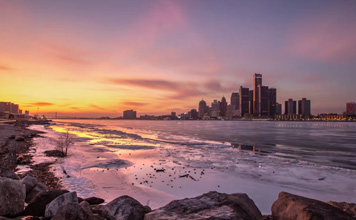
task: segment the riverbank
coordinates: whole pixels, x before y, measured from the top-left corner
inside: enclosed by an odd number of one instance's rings
[[[51,189],[58,189],[63,188],[58,179],[50,170],[50,166],[52,163],[33,164],[33,156],[29,151],[36,151],[36,146],[33,145],[33,138],[39,137],[44,132],[33,130],[28,129],[28,123],[21,123],[11,122],[11,124],[6,123],[0,124],[0,176],[20,178],[29,175],[36,177],[40,181],[46,184]]]

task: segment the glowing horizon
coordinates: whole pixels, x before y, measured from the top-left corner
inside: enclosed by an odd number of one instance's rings
[[[277,89],[277,101],[283,104],[289,97],[298,100],[305,97],[312,101],[312,114],[345,111],[346,102],[355,101],[356,43],[356,2],[310,1],[287,2],[283,1],[263,2],[251,2],[228,1],[222,3],[214,1],[113,1],[99,2],[95,1],[53,2],[36,0],[32,1],[0,1],[0,24],[2,28],[0,39],[0,101],[8,101],[19,104],[21,109],[36,113],[38,107],[40,113],[76,116],[105,116],[116,117],[122,115],[123,110],[134,109],[139,115],[152,114],[168,114],[172,111],[183,113],[197,107],[202,98],[209,103],[224,96],[229,100],[232,92],[238,92],[240,86],[252,88],[253,73],[263,74],[263,84]]]

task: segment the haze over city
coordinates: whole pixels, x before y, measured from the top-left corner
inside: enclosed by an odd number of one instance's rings
[[[52,2],[36,1],[0,1],[0,8],[0,74],[1,80],[0,101],[11,101],[32,112],[50,113],[57,112],[64,115],[81,116],[118,116],[126,109],[136,109],[139,115],[168,113],[172,111],[180,113],[197,107],[202,97],[209,104],[215,99],[220,99],[223,95],[229,99],[232,92],[238,92],[240,86],[253,88],[253,73],[261,73],[264,77],[263,84],[277,88],[277,102],[282,103],[290,98],[298,100],[305,96],[312,101],[312,113],[342,113],[345,109],[345,103],[355,101],[356,67],[356,1],[299,1],[295,2],[277,1],[270,2],[252,1],[245,2],[235,1],[190,1],[98,1]]]

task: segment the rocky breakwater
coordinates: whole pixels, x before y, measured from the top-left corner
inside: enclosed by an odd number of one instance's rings
[[[355,204],[331,202],[327,203],[283,192],[279,196],[278,200],[272,205],[272,215],[263,216],[254,203],[247,195],[242,193],[228,194],[216,192],[210,192],[197,197],[173,201],[161,208],[152,211],[149,206],[144,206],[134,199],[128,196],[121,196],[106,204],[103,199],[93,197],[84,199],[77,196],[76,192],[70,192],[66,190],[50,190],[42,183],[38,182],[36,178],[27,176],[22,179],[13,179],[5,177],[0,177],[0,220],[15,219],[19,220],[22,219],[29,220],[44,219],[61,220],[65,219],[74,220],[146,220],[195,219],[206,220],[210,219],[253,220],[330,220],[347,220],[356,219]]]

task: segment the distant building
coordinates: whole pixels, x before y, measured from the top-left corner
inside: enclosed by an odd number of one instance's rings
[[[254,103],[253,114],[259,116],[261,112],[261,108],[260,104],[261,102],[260,97],[259,86],[262,86],[262,74],[256,73],[254,75],[254,92],[253,101]]]
[[[269,90],[268,86],[264,86],[260,85],[258,86],[259,96],[258,94],[259,100],[259,116],[263,116],[265,117],[269,116]]]
[[[277,113],[277,93],[275,88],[270,88],[269,91],[269,108],[268,112],[269,110],[269,115],[271,118],[275,118],[275,116]]]
[[[306,99],[307,98],[302,98],[302,100],[299,100],[298,103],[298,115],[302,116],[304,118],[310,118],[311,114],[311,101]]]
[[[231,94],[230,103],[232,107],[232,110],[238,110],[239,108],[239,100],[240,96],[239,98],[239,93],[233,93]]]
[[[215,117],[215,118],[219,116],[220,106],[218,101],[216,100],[215,100],[211,103],[210,114],[211,117]]]
[[[29,116],[29,111],[27,110],[25,110],[25,115],[28,116]]]
[[[223,96],[219,105],[219,116],[223,116],[222,117],[226,116],[227,110],[227,104],[225,96],[224,98]]]
[[[254,95],[254,91],[253,90],[249,90],[249,109],[248,114],[249,112],[252,116],[253,115],[254,109],[254,103],[253,99]]]
[[[208,113],[208,109],[205,101],[203,100],[202,99],[199,103],[199,118],[203,118],[206,113]]]
[[[356,102],[349,102],[347,103],[346,104],[346,115],[351,116],[355,116],[356,114]]]
[[[250,97],[249,88],[245,88],[241,86],[239,91],[240,97],[240,115],[242,118],[245,114],[249,113],[249,101]]]
[[[19,114],[22,115],[22,113],[23,113],[21,109],[19,109]]]
[[[198,118],[198,111],[195,109],[191,109],[191,111],[187,114],[189,115],[189,119],[197,120]]]
[[[278,103],[276,105],[276,115],[282,115],[282,104]]]
[[[126,110],[124,111],[123,112],[123,118],[126,119],[136,119],[136,111],[130,110]]]
[[[296,107],[296,101],[292,100],[294,99],[290,99],[287,101],[285,101],[285,115],[295,115],[297,114]]]
[[[171,112],[171,118],[172,120],[176,120],[177,119],[176,112]]]
[[[9,113],[11,112],[11,104],[13,103],[9,102],[0,102],[0,112]]]
[[[11,103],[11,113],[17,115],[19,112],[19,106],[20,105],[16,104]]]

